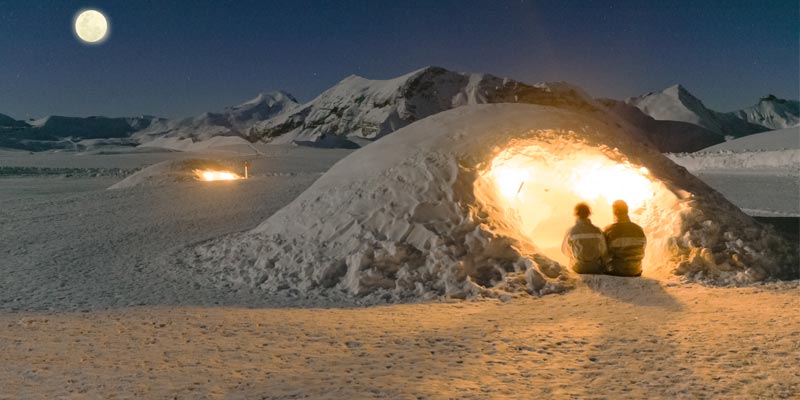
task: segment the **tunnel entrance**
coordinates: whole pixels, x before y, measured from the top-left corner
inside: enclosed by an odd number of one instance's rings
[[[514,140],[497,152],[491,160],[479,169],[474,188],[475,199],[487,216],[489,228],[496,233],[513,239],[522,254],[540,253],[566,265],[567,260],[560,250],[565,231],[574,224],[573,207],[579,202],[586,202],[592,209],[591,221],[602,229],[613,222],[611,203],[620,198],[629,204],[631,220],[643,227],[648,238],[644,269],[646,274],[667,264],[670,258],[668,240],[680,233],[680,219],[677,214],[677,197],[661,182],[652,176],[645,167],[632,164],[617,151],[603,146],[595,146],[554,135],[547,140],[536,139]]]

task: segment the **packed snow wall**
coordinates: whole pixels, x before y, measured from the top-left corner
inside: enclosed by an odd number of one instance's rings
[[[737,284],[793,276],[797,262],[796,248],[737,209],[716,192],[616,124],[552,107],[507,104],[470,106],[447,111],[419,121],[357,151],[336,164],[298,198],[253,230],[212,240],[182,251],[178,259],[208,284],[233,289],[260,290],[300,297],[355,297],[364,302],[407,301],[445,296],[466,297],[520,293],[544,294],[564,290],[576,276],[565,268],[554,248],[573,221],[572,208],[578,200],[594,204],[596,224],[610,222],[609,202],[622,197],[632,204],[632,218],[644,227],[649,239],[644,275],[659,278],[677,274],[717,284]]]

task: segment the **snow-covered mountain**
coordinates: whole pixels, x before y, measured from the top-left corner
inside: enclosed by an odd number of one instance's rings
[[[632,125],[636,132],[650,142],[661,152],[693,152],[725,141],[724,136],[701,126],[689,122],[666,120],[657,120],[646,114],[636,107],[619,100],[607,99],[598,99],[599,103],[603,104],[607,109],[618,117]]]
[[[333,144],[348,140],[374,140],[423,118],[461,105],[488,103],[526,103],[556,106],[587,111],[596,111],[603,108],[579,88],[563,82],[529,85],[505,78],[484,74],[457,73],[438,67],[427,67],[399,77],[387,80],[373,80],[353,75],[346,78],[311,101],[290,112],[283,113],[272,119],[255,124],[250,130],[248,136],[251,141],[264,141],[274,143],[286,143],[293,142]]]
[[[778,98],[773,95],[769,95],[761,98],[757,104],[740,110],[734,111],[731,114],[743,120],[772,129],[781,129],[793,127],[800,125],[800,102],[795,100],[787,100]]]
[[[690,152],[722,142],[728,137],[740,137],[777,127],[798,125],[798,102],[778,99],[773,96],[765,97],[755,106],[729,113],[721,113],[706,108],[702,102],[680,85],[626,100],[594,99],[578,87],[565,82],[551,82],[530,84],[486,74],[453,72],[443,68],[431,66],[392,79],[377,80],[350,75],[306,104],[299,104],[293,96],[283,91],[264,93],[242,104],[188,118],[170,120],[153,117],[119,118],[95,117],[82,118],[55,116],[25,122],[0,114],[0,146],[39,150],[55,148],[79,149],[75,142],[83,140],[100,140],[115,145],[144,145],[182,150],[244,142],[293,143],[326,147],[353,147],[370,142],[421,119],[459,106],[488,103],[524,103],[552,106],[591,114],[610,123],[627,123],[629,128],[662,152]]]
[[[207,112],[198,116],[183,119],[163,120],[153,124],[146,129],[137,132],[134,136],[139,142],[148,142],[157,138],[190,139],[200,141],[217,136],[242,136],[255,123],[269,119],[279,114],[292,110],[299,105],[293,96],[283,91],[277,91],[268,93],[262,93],[253,99],[239,105],[225,108],[222,112]]]
[[[28,127],[29,125],[23,121],[16,120],[9,116],[4,114],[0,114],[0,130],[9,129],[13,128]]]
[[[114,139],[113,144],[130,144],[127,139],[134,133],[162,120],[156,117],[149,116],[131,117],[104,117],[100,116],[82,117],[50,116],[27,122],[17,121],[10,117],[2,115],[0,119],[0,147],[18,148],[28,150],[44,150],[66,148],[70,149],[75,148],[75,142],[83,140],[106,139]]]
[[[681,85],[675,85],[656,93],[650,93],[640,96],[626,99],[626,103],[636,106],[646,114],[657,120],[667,120],[688,122],[703,127],[723,136],[740,137],[769,130],[769,128],[746,121],[730,113],[722,113],[708,109],[704,104]]]

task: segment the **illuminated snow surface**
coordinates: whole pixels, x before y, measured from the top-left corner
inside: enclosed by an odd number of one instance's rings
[[[567,111],[532,105],[486,105],[462,107],[427,118],[357,151],[337,163],[298,198],[252,230],[207,241],[178,253],[175,260],[206,285],[233,290],[253,290],[299,298],[354,299],[364,303],[417,300],[444,297],[468,298],[479,296],[513,297],[525,293],[540,295],[570,288],[574,275],[563,266],[552,246],[573,222],[572,207],[577,200],[589,200],[595,208],[597,225],[611,223],[607,205],[617,197],[636,196],[627,200],[642,206],[633,211],[632,219],[643,226],[649,237],[644,275],[661,279],[677,275],[717,285],[733,285],[792,276],[797,261],[793,245],[757,223],[695,177],[616,126]],[[619,178],[620,196],[611,189],[591,185],[598,170]],[[527,180],[516,199],[510,199],[514,186]],[[486,179],[499,173],[503,178]]]
[[[3,345],[0,385],[8,398],[112,398],[124,395],[140,398],[294,398],[335,399],[366,398],[594,398],[601,394],[610,398],[795,398],[800,391],[800,377],[796,371],[796,338],[800,336],[800,314],[785,311],[797,308],[799,281],[760,284],[741,288],[718,288],[679,282],[679,277],[654,272],[638,279],[591,275],[575,281],[577,288],[559,296],[524,297],[506,303],[485,297],[479,301],[439,301],[371,307],[340,307],[352,303],[318,292],[314,301],[270,295],[260,287],[209,285],[211,270],[189,270],[173,263],[175,251],[238,231],[251,230],[301,194],[349,150],[225,143],[202,152],[166,152],[151,148],[35,153],[0,150],[0,325]],[[249,159],[251,179],[228,182],[198,182],[188,175],[191,170],[173,162],[190,159],[212,160],[238,169]],[[163,161],[150,179],[120,190],[105,190],[110,186]],[[403,143],[394,162],[411,148],[432,143],[415,136],[418,143]],[[719,220],[739,227],[736,216],[708,211]],[[682,177],[700,193],[708,189]],[[184,181],[169,175],[178,171],[187,174]],[[664,174],[648,166],[650,177]],[[426,170],[417,170],[428,182],[432,181]],[[724,181],[736,188],[739,180]]]

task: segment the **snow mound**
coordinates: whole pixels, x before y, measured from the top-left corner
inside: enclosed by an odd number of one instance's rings
[[[121,189],[140,186],[157,186],[179,182],[188,182],[197,180],[197,176],[194,171],[197,170],[235,171],[233,167],[225,163],[207,159],[185,159],[183,160],[171,160],[160,162],[145,168],[131,175],[119,182],[109,187],[108,189]]]
[[[444,112],[415,123],[361,149],[338,162],[297,199],[252,230],[207,241],[179,252],[173,262],[204,284],[230,290],[253,290],[299,298],[353,299],[366,304],[450,297],[541,295],[568,289],[574,275],[557,260],[560,256],[554,248],[573,221],[572,206],[581,199],[592,203],[596,225],[610,223],[610,202],[622,196],[634,205],[632,216],[650,236],[644,274],[661,279],[677,274],[716,284],[739,284],[792,275],[797,261],[793,246],[751,219],[709,187],[653,149],[643,146],[637,137],[615,126],[574,112],[542,106],[504,104],[467,106]],[[605,178],[620,181],[598,186]]]
[[[738,152],[755,151],[796,150],[800,150],[800,127],[795,127],[764,132],[729,141],[703,149],[702,152],[729,151]]]

